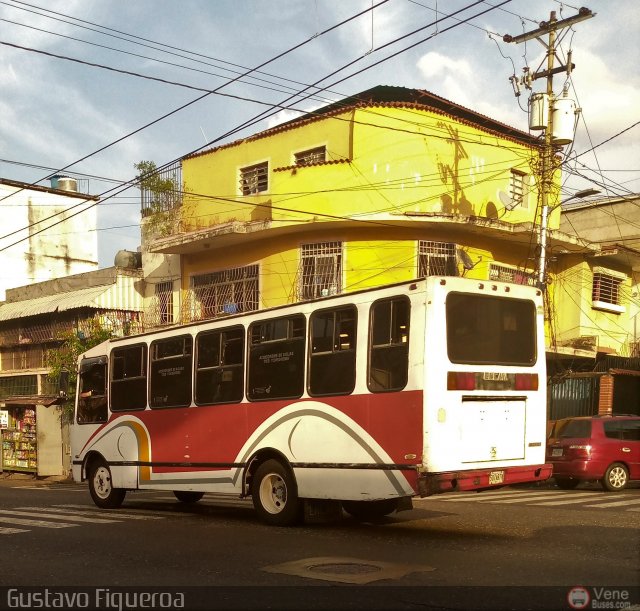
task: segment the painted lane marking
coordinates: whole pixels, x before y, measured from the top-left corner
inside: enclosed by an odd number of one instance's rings
[[[92,516],[90,517],[97,516],[109,521],[112,517],[116,521],[122,521],[126,519],[139,520],[148,520],[163,519],[164,516],[146,515],[141,515],[115,511],[108,511],[97,508],[96,510],[90,509],[83,510],[70,508],[64,508],[64,506],[55,506],[42,510],[53,513],[61,513],[65,515]],[[23,509],[36,509],[34,508],[20,508]]]
[[[0,523],[17,524],[17,525],[41,527],[48,528],[65,528],[78,526],[78,524],[59,522],[49,522],[42,520],[38,520],[22,518],[14,518],[2,515],[0,515]]]
[[[136,512],[134,513],[123,513],[119,510],[114,510],[111,512],[117,516],[123,516],[132,517],[132,519],[142,519],[142,516],[150,516],[165,517],[170,516],[173,518],[179,516],[186,515],[179,512],[175,512],[171,510],[159,511],[140,509],[134,506],[123,506],[123,512],[127,511]],[[89,512],[93,512],[97,515],[101,515],[105,512],[109,513],[108,511],[88,505],[68,504],[59,504],[53,506],[55,507],[77,509],[83,510]]]
[[[53,519],[65,519],[74,522],[107,523],[115,523],[119,520],[109,519],[105,517],[90,517],[79,515],[74,515],[74,513],[55,509],[32,507],[18,507],[19,515],[35,517],[44,517],[43,514],[50,514],[45,517]]]
[[[12,528],[6,527],[0,527],[0,535],[4,535],[13,534],[24,532],[29,532],[29,530],[27,529]]]
[[[640,504],[640,498],[631,498],[631,499],[615,501],[616,502],[600,503],[592,505],[586,505],[589,507],[595,507],[600,508],[605,507],[616,507],[632,505],[636,504]],[[633,509],[634,511],[637,509]]]

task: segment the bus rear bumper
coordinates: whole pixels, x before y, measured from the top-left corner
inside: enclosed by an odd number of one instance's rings
[[[418,493],[422,497],[448,492],[461,491],[478,491],[499,488],[505,486],[524,483],[542,482],[550,478],[552,474],[552,465],[547,463],[542,465],[524,466],[454,472],[432,473],[423,473],[418,475]]]

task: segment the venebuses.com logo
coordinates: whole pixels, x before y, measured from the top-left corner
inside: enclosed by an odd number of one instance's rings
[[[629,590],[624,588],[594,587],[590,589],[582,586],[574,586],[567,594],[567,601],[570,608],[578,610],[587,609],[607,609],[611,610],[624,609],[631,609],[631,596]]]

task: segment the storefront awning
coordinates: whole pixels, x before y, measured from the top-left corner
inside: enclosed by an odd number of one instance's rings
[[[63,398],[56,396],[52,396],[36,395],[34,396],[14,396],[8,397],[2,401],[6,406],[21,405],[40,405],[49,406],[61,403]]]
[[[32,316],[88,307],[102,310],[105,306],[103,297],[113,289],[113,285],[101,285],[101,286],[78,289],[73,291],[40,297],[22,301],[5,303],[0,306],[0,321],[5,321]]]

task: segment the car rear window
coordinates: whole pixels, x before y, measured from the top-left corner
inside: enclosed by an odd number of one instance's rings
[[[569,420],[563,423],[558,423],[559,426],[556,429],[556,436],[560,438],[591,438],[591,420]]]

